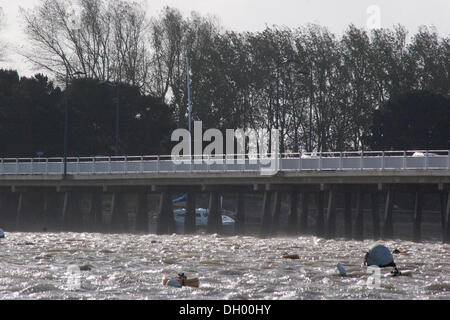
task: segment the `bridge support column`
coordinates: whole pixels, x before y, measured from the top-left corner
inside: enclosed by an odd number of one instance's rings
[[[236,230],[236,234],[241,235],[245,234],[245,194],[239,192],[237,195],[236,217],[236,225],[235,223]]]
[[[390,187],[386,194],[385,205],[384,213],[383,226],[383,233],[382,235],[383,239],[389,239],[393,238],[393,225],[392,218],[393,208],[393,204],[395,193],[393,189],[391,188]]]
[[[305,191],[303,191],[301,195],[302,205],[302,209],[300,217],[300,233],[303,234],[307,234],[308,232],[308,221],[309,201],[309,193]]]
[[[24,194],[23,192],[19,192],[18,194],[16,217],[16,230],[20,231],[24,231],[23,229],[24,225],[25,215],[23,206],[24,200]]]
[[[345,192],[344,197],[344,222],[345,234],[345,238],[349,240],[352,239],[352,206],[351,201],[352,197],[352,193],[348,192]]]
[[[372,216],[373,238],[374,240],[378,240],[380,237],[379,213],[378,202],[378,196],[379,196],[378,192],[372,192],[371,195]]]
[[[445,207],[443,204],[443,208],[445,208],[445,212],[443,212],[444,221],[443,222],[443,242],[446,243],[450,243],[450,191],[448,191],[446,197],[447,199]],[[445,201],[445,197],[443,197],[441,201]]]
[[[17,205],[18,201],[17,197],[17,193],[13,193],[11,192],[7,191],[2,194],[2,199],[0,216],[1,222],[1,228],[5,230],[12,231],[16,230],[16,223]]]
[[[363,233],[364,225],[364,194],[363,192],[359,192],[357,193],[357,197],[356,210],[357,214],[355,222],[354,239],[357,240],[361,240],[361,242],[364,238],[364,231]]]
[[[328,199],[327,218],[327,235],[326,233],[327,238],[331,239],[331,238],[335,237],[336,231],[336,195],[334,190],[330,188],[329,193]]]
[[[184,233],[187,234],[195,234],[196,232],[196,195],[194,191],[188,191],[186,194],[186,212],[184,224]]]
[[[299,229],[298,224],[298,214],[297,210],[298,206],[298,192],[295,190],[290,192],[290,200],[289,213],[287,231],[289,235],[294,235],[298,234]]]
[[[69,198],[69,191],[68,193],[67,191],[63,193],[62,205],[61,210],[61,214],[59,220],[59,224],[58,229],[62,231],[67,231],[66,228],[68,224],[68,218]]]
[[[158,217],[157,221],[156,232],[159,235],[169,234],[175,232],[175,225],[173,213],[172,204],[171,194],[167,191],[162,191],[160,198],[160,205]]]
[[[421,240],[421,229],[422,217],[423,197],[423,193],[419,190],[418,189],[415,193],[415,198],[414,215],[413,234],[413,238],[415,242],[420,242]]]
[[[111,204],[111,230],[118,233],[123,232],[128,230],[128,216],[125,210],[124,201],[124,194],[119,191],[112,193]]]
[[[102,199],[102,193],[98,191],[92,191],[91,196],[89,210],[90,221],[92,222],[92,226],[89,229],[95,232],[101,231],[105,231],[105,228],[103,224],[103,220]]]
[[[149,231],[148,207],[148,192],[146,191],[142,191],[138,193],[137,213],[136,220],[136,226],[135,228],[136,232],[143,233],[148,233]]]
[[[81,208],[81,193],[74,191],[72,192],[66,192],[67,197],[66,198],[66,209],[65,207],[66,213],[66,230],[69,231],[79,232],[83,230],[83,214]]]
[[[280,212],[281,207],[282,193],[278,191],[274,193],[274,205],[272,214],[272,218],[271,233],[274,237],[277,235],[279,230]]]
[[[316,205],[317,209],[316,224],[316,234],[319,238],[324,236],[324,191],[319,191],[316,196]]]
[[[263,203],[263,214],[260,232],[260,235],[263,237],[267,236],[269,233],[272,220],[270,208],[271,208],[271,200],[272,192],[270,191],[266,191],[264,192]]]
[[[216,191],[210,191],[209,206],[208,218],[207,227],[207,232],[211,234],[216,233],[221,233],[222,231],[222,219],[221,214],[219,211],[219,193]]]

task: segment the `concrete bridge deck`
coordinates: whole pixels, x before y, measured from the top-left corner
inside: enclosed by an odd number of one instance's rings
[[[244,193],[263,193],[260,235],[273,234],[279,220],[281,195],[287,193],[289,200],[289,218],[292,234],[314,231],[318,236],[335,237],[336,195],[345,197],[346,237],[364,238],[362,231],[364,227],[364,195],[371,195],[371,218],[374,237],[393,237],[392,207],[395,192],[407,192],[414,195],[414,213],[412,231],[415,240],[420,241],[424,193],[440,194],[442,240],[450,242],[450,151],[403,151],[399,152],[351,152],[304,154],[288,154],[275,158],[255,158],[239,155],[220,156],[213,159],[189,159],[167,156],[68,158],[64,165],[64,158],[36,159],[0,159],[0,221],[7,221],[6,225],[20,230],[31,208],[39,208],[41,214],[33,220],[51,216],[59,221],[61,228],[71,227],[70,215],[81,224],[116,224],[116,230],[126,230],[132,220],[123,207],[123,194],[133,193],[138,195],[138,214],[133,223],[141,231],[148,231],[148,194],[155,193],[160,195],[159,210],[156,229],[158,233],[174,232],[171,198],[177,193],[187,193],[185,228],[188,232],[195,232],[194,212],[196,193],[209,193],[209,209],[208,232],[221,232],[221,222],[218,204],[220,194],[226,192],[236,192],[236,230],[241,233],[245,230],[245,206]],[[78,217],[79,194],[83,192],[91,193],[90,209],[86,217]],[[108,219],[104,219],[99,198],[106,194],[111,195],[111,212]],[[314,195],[314,227],[306,224],[312,213],[310,195]],[[349,199],[356,199],[356,218],[352,221],[352,207]],[[383,197],[383,208],[378,208],[379,197]],[[50,202],[58,197],[62,199],[58,205]],[[63,175],[66,164],[67,174]],[[298,205],[300,199],[301,211]]]

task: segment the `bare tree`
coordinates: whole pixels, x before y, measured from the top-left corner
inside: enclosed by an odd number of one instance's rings
[[[110,1],[102,0],[81,0],[74,2],[59,0],[42,0],[39,6],[32,10],[21,10],[25,23],[25,30],[32,43],[31,50],[22,54],[38,66],[47,70],[62,80],[66,73],[72,74],[76,71],[82,71],[86,77],[107,80],[123,81],[143,88],[147,82],[148,74],[147,49],[145,39],[145,35],[147,24],[143,8],[138,4],[117,0]]]

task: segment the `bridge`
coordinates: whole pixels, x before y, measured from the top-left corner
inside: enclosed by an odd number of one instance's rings
[[[148,233],[149,219],[148,194],[155,194],[160,196],[155,232],[161,234],[174,232],[173,212],[171,199],[177,194],[187,194],[185,228],[186,233],[195,233],[195,201],[197,193],[209,194],[209,214],[207,232],[221,233],[220,194],[233,192],[236,196],[235,216],[237,233],[245,233],[246,225],[245,194],[262,194],[262,206],[259,233],[263,236],[278,234],[282,196],[288,199],[288,223],[286,232],[290,234],[313,234],[329,238],[336,236],[336,199],[343,199],[343,212],[345,224],[344,237],[359,239],[367,238],[365,221],[371,220],[371,238],[392,238],[394,234],[392,215],[395,194],[400,192],[412,194],[414,201],[413,223],[411,228],[414,241],[421,241],[423,199],[425,194],[439,194],[442,238],[447,243],[450,239],[450,151],[434,150],[412,151],[380,151],[297,153],[288,153],[275,156],[232,155],[196,156],[189,157],[175,156],[148,156],[37,158],[0,159],[0,227],[12,230],[34,230],[52,225],[51,230],[85,230],[94,231],[99,229],[120,232],[130,229]],[[131,217],[124,208],[124,194],[136,194],[137,214]],[[80,213],[80,194],[90,194],[89,207],[86,213]],[[110,196],[110,213],[106,215],[103,200],[106,195]],[[370,217],[366,213],[365,202],[370,203]],[[352,200],[356,202],[356,208],[352,210]],[[368,195],[371,201],[364,201]]]

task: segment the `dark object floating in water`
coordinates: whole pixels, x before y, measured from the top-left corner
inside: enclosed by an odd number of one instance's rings
[[[88,264],[80,266],[80,271],[90,271],[92,268],[92,266]]]
[[[300,259],[299,255],[297,254],[286,254],[282,256],[284,257],[282,258],[287,259]]]
[[[5,238],[5,235],[3,230],[1,228],[0,230],[0,238]]]
[[[186,286],[198,288],[199,286],[199,280],[198,278],[194,278],[188,279],[183,272],[182,274],[178,274],[178,276],[173,278],[164,278],[163,281],[163,285],[166,286],[178,287],[180,288],[184,286]]]

